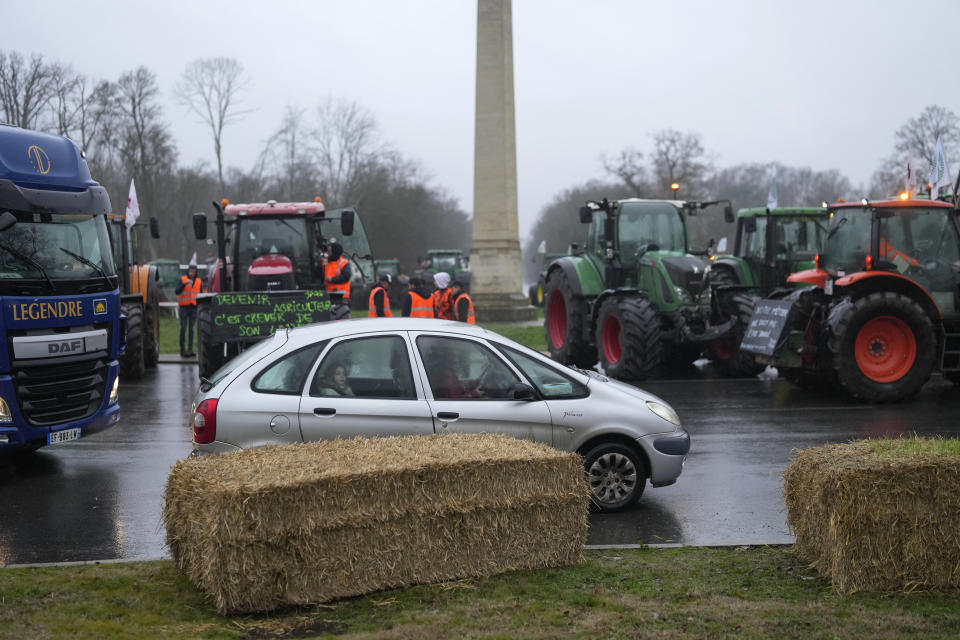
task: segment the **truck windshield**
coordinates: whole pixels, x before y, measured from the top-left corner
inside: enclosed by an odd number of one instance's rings
[[[829,274],[838,275],[857,272],[865,269],[865,261],[870,252],[872,217],[870,211],[857,207],[839,209],[832,213],[823,247],[821,258],[821,265]]]
[[[12,211],[17,220],[16,224],[0,234],[0,279],[67,280],[87,280],[116,275],[106,223],[103,215],[90,215],[35,213]],[[77,259],[72,253],[86,258],[87,262]]]
[[[248,267],[258,258],[267,255],[281,255],[287,257],[293,265],[295,282],[304,284],[310,280],[310,257],[306,223],[304,216],[277,217],[279,216],[238,218],[237,235],[238,260],[241,267],[239,275],[239,285],[242,291],[247,288]]]
[[[624,264],[634,263],[635,258],[643,249],[652,250],[651,245],[656,245],[659,251],[673,251],[682,253],[686,251],[685,236],[683,222],[676,207],[666,202],[625,202],[621,204],[619,215],[619,240],[621,260]]]

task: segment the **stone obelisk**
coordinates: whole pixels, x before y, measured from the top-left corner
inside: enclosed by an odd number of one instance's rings
[[[478,0],[475,138],[474,212],[470,266],[471,272],[470,292],[475,304],[477,320],[483,322],[536,320],[537,313],[522,292],[522,262],[518,231],[517,183],[512,46],[512,13],[511,0]]]

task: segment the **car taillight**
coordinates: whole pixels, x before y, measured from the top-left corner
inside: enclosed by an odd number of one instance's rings
[[[202,401],[197,407],[192,419],[193,437],[193,441],[198,444],[207,444],[214,441],[216,434],[216,417],[217,399],[208,399]]]

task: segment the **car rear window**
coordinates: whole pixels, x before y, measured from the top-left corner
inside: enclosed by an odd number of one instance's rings
[[[316,358],[329,341],[323,341],[300,349],[284,356],[271,364],[255,377],[251,385],[252,389],[257,392],[290,395],[300,395],[306,379]]]

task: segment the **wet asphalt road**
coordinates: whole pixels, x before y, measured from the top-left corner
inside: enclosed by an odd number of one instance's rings
[[[716,379],[708,367],[692,368],[674,380],[646,382],[642,386],[673,404],[692,436],[692,448],[683,473],[675,486],[649,489],[637,505],[623,514],[592,514],[589,544],[681,543],[694,545],[788,543],[793,540],[786,525],[780,478],[794,449],[858,438],[916,432],[923,435],[960,435],[960,392],[936,376],[913,401],[891,406],[866,406],[838,394],[803,391],[772,377],[736,380]],[[161,516],[164,486],[170,466],[190,452],[190,432],[185,426],[196,383],[196,367],[163,363],[141,381],[121,386],[122,420],[117,427],[78,441],[44,448],[22,462],[0,461],[0,564],[166,557]]]

